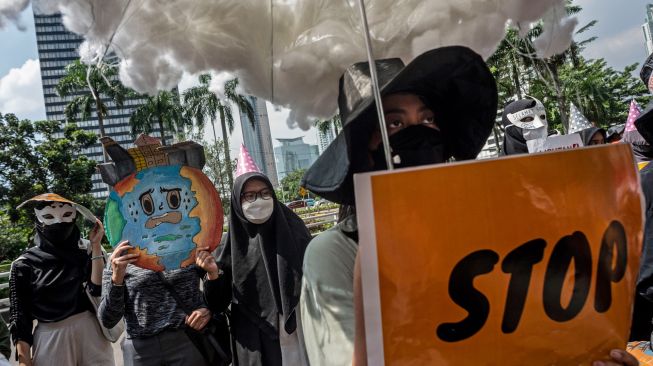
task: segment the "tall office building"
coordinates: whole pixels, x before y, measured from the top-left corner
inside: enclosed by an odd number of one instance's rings
[[[248,151],[258,167],[264,174],[268,176],[274,187],[278,186],[277,174],[269,122],[266,105],[265,101],[252,96],[247,97],[254,108],[255,116],[255,120],[252,124],[246,114],[241,112],[241,128],[243,135],[243,141]]]
[[[59,81],[65,74],[65,67],[79,58],[77,50],[83,40],[80,36],[69,32],[63,27],[61,15],[40,15],[34,14],[35,27],[46,113],[47,120],[66,120],[64,108],[76,96],[69,96],[62,98],[57,95],[55,88]],[[105,100],[108,110],[108,114],[104,120],[105,133],[126,148],[133,147],[133,138],[129,124],[129,119],[133,110],[142,104],[144,100],[140,98],[126,99],[122,108],[118,108],[113,101]],[[108,194],[107,187],[101,180],[100,176],[97,172],[92,178],[93,183],[92,194],[99,198],[104,197]],[[77,121],[77,125],[85,130],[94,132],[99,135],[99,128],[97,115],[93,112],[90,119]],[[83,151],[86,156],[98,162],[103,162],[102,144],[98,143]],[[157,128],[151,135],[160,137],[160,132]],[[167,136],[166,141],[172,141]]]
[[[323,132],[318,130],[319,153],[320,154],[322,154],[333,140],[335,139],[335,132],[333,126],[330,124],[327,129]]]
[[[646,52],[647,50],[646,56],[647,56],[653,53],[653,4],[646,4],[646,15],[645,22],[642,26],[643,31],[646,45]]]
[[[318,159],[318,146],[306,144],[303,140],[303,137],[296,137],[298,138],[277,139],[282,145],[274,148],[275,158],[277,164],[279,180],[280,181],[287,175],[299,169],[307,169]]]

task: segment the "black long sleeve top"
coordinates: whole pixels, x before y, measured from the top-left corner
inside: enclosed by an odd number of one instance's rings
[[[33,341],[32,326],[35,319],[44,323],[61,321],[71,316],[88,310],[95,313],[95,309],[85,292],[85,285],[93,296],[101,296],[101,286],[90,282],[91,266],[91,260],[86,248],[81,247],[69,257],[56,255],[39,247],[31,247],[12,264],[10,275],[10,330],[13,342],[24,341],[31,345]]]

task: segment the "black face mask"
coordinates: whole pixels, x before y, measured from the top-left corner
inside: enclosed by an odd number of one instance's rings
[[[418,125],[405,128],[390,137],[391,154],[393,159],[394,167],[399,168],[418,166],[445,162],[444,144],[442,134],[440,131],[426,126]],[[381,145],[377,150],[372,152],[374,163],[374,170],[383,170],[387,169],[383,146]]]
[[[59,223],[48,225],[44,225],[40,223],[37,223],[37,230],[49,240],[53,243],[60,243],[64,242],[69,238],[73,231],[75,226],[75,221],[68,223]]]

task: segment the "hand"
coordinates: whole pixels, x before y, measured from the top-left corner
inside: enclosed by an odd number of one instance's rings
[[[127,265],[135,262],[138,258],[140,254],[139,253],[133,254],[127,254],[129,249],[133,249],[134,247],[129,245],[129,241],[123,241],[115,248],[110,258],[111,265],[112,269],[112,282],[118,285],[122,285],[123,283]]]
[[[16,344],[16,349],[15,351],[18,357],[19,366],[32,366],[32,360],[30,355],[30,351],[31,347],[27,342],[19,340]]]
[[[196,265],[206,271],[208,276],[209,280],[214,280],[218,278],[219,274],[219,269],[215,260],[212,254],[208,252],[208,248],[204,247],[205,248],[198,248],[198,251],[196,255]]]
[[[104,236],[104,227],[102,223],[99,219],[96,218],[96,221],[94,226],[89,235],[89,239],[93,247],[93,249],[101,249],[101,243],[102,239]]]
[[[186,318],[186,324],[197,331],[201,331],[208,323],[212,316],[211,311],[206,308],[199,308],[194,311],[188,316]]]
[[[614,349],[610,351],[610,356],[611,360],[607,361],[596,361],[592,363],[592,366],[638,366],[639,364],[638,360],[633,356],[625,350],[618,349]]]

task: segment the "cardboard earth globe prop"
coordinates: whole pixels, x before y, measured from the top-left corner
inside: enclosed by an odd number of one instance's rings
[[[113,188],[107,200],[104,217],[105,230],[110,244],[114,247],[126,239],[134,247],[133,251],[141,254],[134,264],[142,268],[158,271],[163,271],[182,268],[194,263],[197,248],[207,247],[211,252],[217,247],[222,236],[223,214],[220,198],[213,184],[201,170],[205,163],[203,146],[191,141],[163,147],[157,139],[142,135],[135,141],[136,147],[126,150],[109,137],[103,137],[101,141],[108,155],[112,158],[113,162],[101,164],[99,168],[103,181]]]

